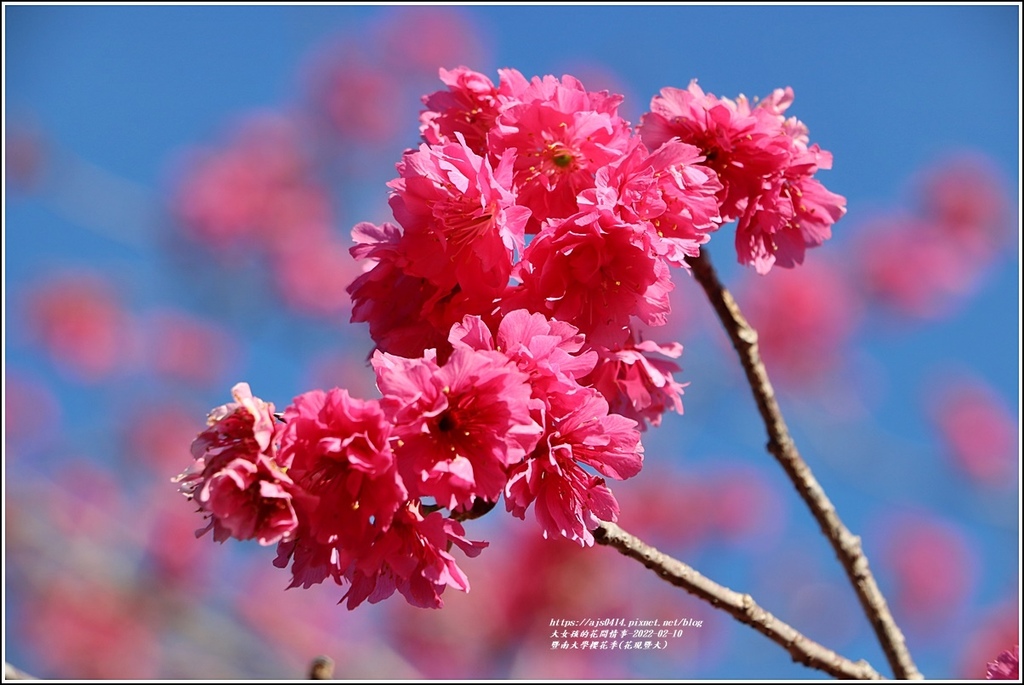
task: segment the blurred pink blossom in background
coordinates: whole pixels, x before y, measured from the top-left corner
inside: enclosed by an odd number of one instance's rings
[[[994,391],[978,378],[954,377],[943,380],[942,389],[930,396],[931,415],[943,444],[944,454],[954,466],[979,483],[996,487],[1007,487],[1012,485],[1020,455],[1018,450],[1020,425],[1010,408]]]
[[[67,577],[50,579],[43,589],[44,579],[40,578],[32,608],[20,626],[36,649],[43,653],[57,672],[74,673],[82,679],[101,679],[124,678],[136,680],[154,679],[159,672],[159,639],[149,625],[138,598],[111,583]]]
[[[332,134],[349,143],[380,143],[396,135],[400,129],[402,95],[399,84],[385,68],[364,57],[363,52],[342,41],[324,48],[308,69],[309,95],[314,111],[326,121]]]
[[[932,514],[919,513],[915,514],[889,514],[874,534],[882,546],[879,561],[888,571],[892,587],[890,599],[895,616],[903,623],[905,630],[925,634],[936,631],[947,621],[954,620],[966,606],[976,588],[979,560],[969,539],[957,525]]]
[[[75,379],[89,383],[97,383],[123,371],[130,348],[131,322],[115,283],[101,273],[82,270],[70,270],[51,274],[44,280],[39,280],[35,288],[28,294],[25,304],[29,328],[35,342],[50,355],[57,367]]]
[[[852,337],[861,322],[863,305],[841,262],[822,256],[802,265],[799,269],[775,270],[763,277],[747,273],[737,288],[737,294],[751,323],[758,332],[758,342],[766,364],[782,382],[804,387],[832,383],[847,361]]]
[[[855,277],[872,304],[881,305],[898,314],[933,319],[952,313],[980,288],[989,268],[1006,254],[1013,241],[1013,219],[1008,185],[986,157],[973,152],[949,153],[920,171],[910,184],[912,197],[908,207],[900,207],[878,214],[860,227],[854,245],[856,260]]]
[[[148,369],[170,380],[175,380],[201,387],[210,386],[223,381],[225,370],[241,364],[242,346],[227,329],[211,321],[205,320],[188,311],[168,308],[147,312],[139,323],[142,349],[139,354]]]

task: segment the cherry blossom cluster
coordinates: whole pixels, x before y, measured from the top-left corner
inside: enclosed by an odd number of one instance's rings
[[[179,478],[183,489],[208,517],[215,541],[256,539],[263,545],[278,544],[277,566],[291,566],[293,585],[306,587],[331,579],[346,588],[347,607],[382,600],[398,590],[415,606],[441,606],[440,594],[447,585],[468,591],[470,583],[449,552],[453,544],[473,557],[487,544],[468,540],[460,521],[485,514],[504,496],[507,510],[522,519],[532,505],[545,537],[559,536],[590,546],[599,520],[616,520],[619,506],[602,476],[623,480],[640,472],[643,452],[636,421],[612,412],[601,392],[578,381],[592,370],[598,356],[592,351],[580,352],[585,340],[573,326],[519,309],[505,316],[494,336],[480,317],[468,316],[451,331],[452,352],[442,364],[433,350],[413,359],[377,351],[371,360],[383,398],[360,401],[342,389],[308,391],[295,399],[276,420],[273,406],[253,396],[247,383],[234,386],[234,401],[210,412],[207,429],[192,442],[193,466]]]
[[[624,376],[620,388],[657,388],[641,415],[655,423],[666,405],[677,408],[678,388],[663,385],[663,374],[636,373],[642,357],[677,356],[678,348],[641,343],[636,326],[661,326],[670,312],[671,266],[685,266],[723,223],[737,219],[738,259],[765,274],[774,265],[789,267],[802,262],[805,248],[821,244],[845,209],[845,199],[826,190],[812,175],[831,164],[831,155],[808,142],[807,128],[799,120],[783,116],[793,99],[792,91],[779,89],[753,107],[743,96],[734,101],[704,93],[693,82],[687,90],[664,88],[636,130],[616,112],[622,96],[589,92],[572,76],[527,79],[514,69],[501,70],[497,86],[481,74],[462,68],[440,73],[447,89],[425,96],[420,128],[424,143],[404,155],[398,166],[399,177],[389,184],[395,224],[360,224],[354,229],[355,255],[372,266],[350,286],[354,322],[367,322],[379,350],[413,357],[432,347],[444,355],[449,328],[467,314],[480,315],[491,328],[506,312],[521,308],[575,325],[600,357],[599,376]]]
[[[616,521],[619,507],[605,479],[626,479],[640,472],[644,453],[639,434],[670,409],[682,413],[683,384],[672,378],[682,346],[644,340],[642,330],[667,323],[672,267],[683,267],[726,221],[738,220],[738,259],[762,272],[801,263],[805,248],[821,244],[845,209],[843,200],[811,177],[831,162],[829,154],[808,143],[806,126],[784,115],[793,92],[779,89],[757,105],[706,95],[693,83],[688,90],[663,89],[636,130],[617,113],[622,96],[589,92],[572,76],[527,79],[514,69],[501,70],[497,86],[483,74],[460,68],[440,73],[446,89],[425,96],[419,124],[423,143],[405,153],[389,186],[394,223],[355,225],[352,255],[367,265],[350,287],[354,322],[367,322],[376,347],[371,359],[381,399],[359,400],[338,388],[301,394],[279,415],[243,383],[233,388],[234,401],[214,410],[191,448],[196,463],[180,478],[184,490],[207,517],[215,540],[250,539],[278,547],[277,566],[291,568],[293,585],[306,587],[330,579],[345,587],[348,608],[400,592],[414,606],[439,607],[445,586],[468,591],[469,581],[450,553],[454,545],[473,557],[488,543],[469,541],[461,522],[483,515],[503,500],[506,510],[522,519],[531,507],[544,535],[591,546],[600,520]]]
[[[739,262],[754,266],[758,273],[765,274],[775,265],[789,267],[802,263],[806,248],[818,246],[831,236],[831,226],[845,214],[845,198],[829,191],[813,177],[817,170],[831,168],[832,155],[815,144],[809,145],[808,128],[795,117],[786,118],[784,114],[794,99],[792,88],[778,89],[753,106],[743,95],[733,101],[706,93],[693,81],[686,90],[665,87],[652,101],[650,112],[644,115],[641,126],[642,139],[649,146],[663,145],[675,137],[699,147],[705,156],[704,164],[716,171],[722,187],[717,196],[723,221],[738,220],[735,241]]]

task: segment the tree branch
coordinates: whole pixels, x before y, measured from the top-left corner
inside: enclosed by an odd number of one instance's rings
[[[694,276],[704,290],[738,353],[768,434],[767,450],[776,458],[796,487],[797,491],[808,506],[841,562],[884,651],[897,679],[919,679],[923,677],[917,669],[907,649],[904,636],[895,622],[884,598],[871,572],[859,538],[845,527],[832,504],[800,455],[784,421],[765,367],[759,353],[756,331],[747,322],[729,291],[721,283],[706,253],[702,250],[698,258],[686,258]]]
[[[714,582],[682,562],[668,556],[612,523],[603,522],[594,532],[596,542],[616,549],[623,554],[640,562],[666,580],[728,613],[739,621],[752,627],[787,650],[795,661],[809,667],[824,671],[837,678],[861,680],[882,680],[882,676],[866,661],[853,662],[812,640],[760,607],[749,594],[741,594]]]

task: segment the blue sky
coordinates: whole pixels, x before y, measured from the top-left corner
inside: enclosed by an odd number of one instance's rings
[[[499,67],[514,67],[528,76],[599,68],[613,75],[628,96],[623,112],[634,121],[662,86],[685,87],[694,77],[706,91],[725,96],[766,94],[776,87],[792,86],[797,96],[791,112],[810,126],[811,140],[834,154],[834,169],[819,176],[827,187],[846,196],[849,210],[824,248],[836,256],[849,247],[861,217],[905,201],[907,178],[949,150],[970,148],[992,159],[1016,197],[1020,182],[1020,12],[1018,4],[886,6],[508,5],[461,8],[485,38],[482,63],[466,65],[493,76]],[[299,75],[313,49],[338,35],[354,41],[371,27],[384,25],[405,10],[396,6],[42,6],[4,5],[5,122],[34,122],[61,151],[98,170],[89,203],[15,197],[8,189],[4,223],[5,365],[51,377],[45,361],[26,344],[16,300],[36,276],[55,266],[81,264],[118,274],[135,304],[168,303],[191,307],[201,298],[193,288],[178,289],[161,252],[160,223],[146,212],[161,205],[171,162],[182,148],[217,140],[234,116],[260,108],[281,108],[302,99]],[[871,428],[916,452],[931,444],[919,397],[929,378],[963,366],[992,386],[1018,415],[1020,410],[1020,235],[987,276],[981,293],[955,317],[928,324],[889,327],[884,317],[872,318],[859,339],[859,355],[886,370],[888,392],[876,406]],[[971,514],[981,495],[964,495],[954,476],[940,473],[906,485],[908,501],[947,513],[972,531],[988,565],[1019,563],[1019,549],[1006,549],[1007,532]],[[823,458],[821,476],[851,528],[867,527],[881,504],[892,504],[894,487],[864,476],[848,489],[847,461]],[[387,200],[384,186],[403,147],[414,143],[417,101],[408,102],[409,140],[394,144],[394,154],[367,171],[365,192],[346,193],[339,232],[364,219],[377,220]],[[243,372],[281,400],[303,390],[297,362],[281,358],[282,333],[264,333]],[[72,427],[87,420],[79,415],[96,400],[86,389],[54,379]],[[949,650],[926,648],[920,664],[926,673],[951,669]],[[985,575],[976,602],[989,604],[1007,581],[1007,573]],[[694,379],[707,379],[697,355],[712,344],[697,342],[682,360]],[[761,677],[757,663],[742,662],[706,677]],[[697,453],[719,445],[681,423],[673,423]],[[738,275],[725,240],[714,254],[726,278]],[[727,582],[747,579],[723,560],[704,559]],[[319,326],[309,332],[318,344],[327,344],[340,326]],[[814,428],[801,426],[796,401],[797,429],[813,445],[827,444]],[[757,446],[760,439],[756,422],[740,430],[740,442]],[[807,671],[774,659],[781,677],[808,677]],[[669,447],[676,432],[652,438],[647,450]],[[880,667],[883,659],[863,640],[854,645]],[[105,207],[104,192],[116,193],[120,207]],[[366,343],[359,331],[346,344],[353,350]],[[228,390],[204,399],[218,405]],[[795,502],[789,517],[806,518]]]

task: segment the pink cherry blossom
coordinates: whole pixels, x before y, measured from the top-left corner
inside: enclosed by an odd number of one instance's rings
[[[670,141],[653,151],[649,159],[654,171],[658,190],[666,207],[664,213],[651,219],[655,233],[660,240],[655,241],[657,252],[673,265],[683,266],[683,256],[696,256],[699,252],[697,246],[706,242],[709,238],[708,234],[719,227],[722,220],[716,194],[721,191],[722,185],[711,169],[700,164],[704,160],[697,155],[697,149],[687,145]]]
[[[222,542],[232,536],[242,540],[256,538],[263,546],[290,539],[299,524],[293,502],[297,490],[277,459],[277,439],[279,431],[273,416],[274,406],[253,396],[247,383],[239,383],[231,390],[235,401],[214,409],[208,417],[209,428],[193,440],[192,450],[196,462],[175,480],[181,483],[180,490],[194,501],[210,520],[207,527],[198,531],[197,536],[213,529],[215,541]]]
[[[588,93],[576,78],[566,75],[560,80],[552,76],[532,79],[527,87],[511,85],[518,102],[505,106],[488,136],[490,154],[498,156],[511,148],[516,149],[515,181],[519,191],[518,201],[532,210],[533,218],[527,232],[538,232],[541,220],[567,217],[578,212],[576,196],[585,189],[593,187],[597,170],[626,153],[631,135],[629,124],[615,112],[623,97],[604,92]]]
[[[292,580],[288,588],[300,587],[307,589],[330,578],[340,585],[344,583],[342,574],[344,570],[350,569],[353,562],[352,556],[333,544],[323,544],[315,540],[304,525],[301,517],[299,529],[291,539],[280,542],[277,548],[277,555],[273,562],[274,566],[284,569],[290,567]]]
[[[521,461],[537,442],[541,430],[530,414],[531,392],[526,376],[498,352],[477,351],[461,347],[455,350],[445,365],[439,366],[432,357],[412,360],[376,352],[373,363],[383,397],[382,404],[397,426],[399,468],[413,496],[432,496],[439,505],[451,509],[470,508],[477,499],[496,502],[507,480],[507,468]]]
[[[1012,649],[1004,651],[997,656],[996,659],[988,663],[986,671],[986,679],[991,680],[1020,680],[1019,667],[1019,645],[1015,645]]]
[[[601,520],[615,521],[618,515],[618,504],[603,478],[591,474],[582,468],[580,462],[598,471],[601,475],[620,480],[636,475],[642,467],[643,451],[635,421],[608,412],[608,404],[597,391],[582,388],[576,396],[575,407],[563,416],[548,415],[544,435],[536,450],[523,462],[514,468],[505,489],[506,507],[513,515],[524,519],[527,508],[533,503],[536,517],[545,537],[564,537],[585,546],[594,545],[592,532]]]
[[[472,297],[452,281],[448,287],[438,286],[425,278],[410,275],[408,271],[410,261],[408,245],[399,227],[386,223],[379,227],[363,222],[352,230],[357,245],[351,249],[353,257],[370,261],[370,267],[347,288],[353,303],[351,322],[367,322],[378,350],[412,358],[420,356],[427,349],[439,349],[444,356],[450,350],[447,338],[450,327],[468,314],[486,315],[497,307],[489,295]]]
[[[494,169],[488,160],[477,155],[460,141],[434,146],[421,145],[417,151],[408,151],[397,166],[400,176],[388,184],[393,191],[390,203],[396,219],[404,230],[404,239],[408,245],[409,264],[406,270],[411,275],[425,278],[442,287],[453,287],[452,277],[464,292],[497,295],[507,286],[513,263],[524,247],[524,228],[530,212],[524,207],[517,205],[512,187],[512,167],[516,151],[508,150],[498,159]]]
[[[643,115],[639,129],[644,143],[653,149],[674,138],[699,148],[706,158],[705,164],[714,170],[723,186],[720,196],[722,217],[726,220],[737,218],[746,199],[759,193],[763,179],[784,168],[789,159],[789,140],[781,134],[779,118],[766,107],[751,111],[742,99],[742,107],[732,100],[705,93],[693,79],[686,90],[669,87],[664,88],[651,100],[651,111]]]
[[[284,294],[295,304],[330,314],[351,300],[353,322],[366,322],[376,347],[370,358],[381,399],[362,401],[341,388],[304,392],[279,415],[241,383],[233,389],[234,401],[211,412],[207,427],[193,442],[194,465],[177,480],[206,517],[215,540],[250,539],[278,547],[274,566],[291,571],[290,587],[309,587],[330,580],[340,586],[348,609],[399,593],[414,607],[440,607],[446,587],[469,591],[470,581],[452,554],[454,546],[475,557],[487,543],[468,540],[461,522],[488,513],[503,496],[506,509],[521,520],[532,506],[543,536],[591,547],[599,522],[618,520],[620,506],[607,481],[632,479],[644,465],[641,432],[671,409],[681,414],[684,385],[674,378],[682,346],[639,339],[639,326],[664,326],[670,309],[670,266],[686,267],[724,221],[737,221],[738,259],[759,271],[802,263],[807,248],[822,244],[845,211],[845,199],[825,189],[813,176],[831,165],[831,155],[810,143],[806,125],[785,113],[793,101],[792,89],[778,89],[758,104],[708,95],[696,87],[663,90],[637,132],[617,113],[623,96],[587,90],[574,76],[526,78],[514,69],[500,70],[498,83],[465,67],[439,71],[445,89],[424,97],[419,129],[425,143],[404,153],[388,186],[394,223],[355,225],[350,253],[362,270],[343,291],[336,287],[352,276],[329,233],[330,220],[318,188],[307,177],[311,161],[292,127],[268,125],[268,140],[249,139],[209,176],[214,192],[192,178],[181,211],[201,239],[218,246],[241,238],[262,248]],[[351,51],[324,63],[314,79],[324,112],[348,134],[396,92]],[[753,528],[738,510],[758,489],[739,486],[715,490],[736,508],[707,526],[735,536]],[[410,56],[445,45],[407,46]],[[246,197],[236,202],[223,190],[237,187]],[[264,158],[268,169],[247,169]]]
[[[511,86],[504,77],[498,87],[485,75],[462,66],[452,70],[440,69],[440,79],[447,86],[447,90],[438,91],[422,97],[426,108],[420,115],[420,132],[426,142],[432,145],[457,142],[457,135],[461,134],[467,146],[476,154],[482,156],[487,155],[487,136],[501,110],[511,99]]]
[[[611,491],[605,484],[605,480],[587,472],[571,460],[559,459],[550,451],[544,455],[532,458],[515,469],[507,485],[505,495],[508,508],[513,515],[523,519],[528,506],[533,505],[536,519],[545,538],[563,537],[584,546],[594,545],[592,530],[598,526],[600,520],[617,521],[619,507]]]
[[[759,274],[765,274],[775,265],[787,268],[802,264],[806,248],[819,246],[831,236],[831,226],[846,213],[845,198],[829,191],[819,182],[811,177],[818,169],[831,167],[831,154],[814,147],[793,158],[784,171],[767,179],[763,191],[751,198],[738,223],[735,242],[740,263],[753,265]]]
[[[388,528],[395,513],[408,500],[408,493],[399,474],[390,442],[392,428],[378,402],[353,399],[346,390],[336,388],[329,391],[313,390],[296,397],[284,412],[285,427],[281,435],[280,462],[288,467],[289,476],[312,498],[301,504],[305,535],[319,544],[336,546],[355,556],[363,552],[377,533]]]
[[[586,335],[590,344],[613,347],[623,343],[629,335],[629,323],[634,317],[649,325],[664,325],[670,308],[668,295],[673,287],[667,264],[648,250],[644,229],[616,223],[605,213],[596,221],[584,214],[549,224],[529,245],[515,275],[522,281],[522,285],[505,298],[506,309],[525,308],[555,319],[570,322]]]
[[[593,373],[582,381],[586,384],[591,385],[601,392],[611,407],[611,411],[636,421],[642,431],[647,429],[647,422],[655,426],[660,425],[664,412],[671,409],[680,414],[684,413],[681,398],[685,386],[674,379],[672,373],[680,370],[677,364],[667,360],[678,358],[682,352],[682,345],[678,343],[662,346],[650,340],[635,342],[632,335],[623,348],[612,349],[602,348],[598,350],[599,360]]]
[[[204,476],[202,486],[193,494],[193,499],[211,519],[209,526],[199,535],[212,528],[215,541],[222,542],[230,538],[241,540],[255,539],[262,545],[266,546],[290,539],[298,527],[298,520],[293,501],[294,484],[278,464],[262,454],[254,462],[244,458],[233,459],[218,470]]]
[[[409,495],[397,471],[390,443],[391,425],[385,418],[378,401],[354,399],[344,390],[336,388],[330,391],[312,390],[297,396],[285,411],[286,427],[282,435],[281,458],[305,497],[298,500],[299,527],[292,539],[281,542],[274,565],[284,569],[291,564],[292,588],[308,588],[330,579],[343,586],[356,560],[366,555],[376,539],[389,529],[397,511],[408,503]]]
[[[643,449],[635,420],[610,412],[607,402],[597,391],[582,394],[576,407],[570,414],[556,418],[554,435],[547,435],[547,443],[553,449],[593,468],[603,475],[614,479],[621,480],[633,477],[641,470],[643,459]]]
[[[463,322],[452,327],[450,339],[453,344],[479,350],[497,350],[513,361],[520,370],[528,375],[534,398],[539,399],[550,410],[559,397],[575,393],[581,387],[577,381],[592,370],[597,359],[597,353],[585,348],[585,337],[571,324],[548,318],[540,314],[521,309],[509,312],[501,319],[496,336],[493,336],[480,317],[467,316]]]
[[[831,155],[815,145],[808,147],[807,127],[795,118],[786,119],[783,113],[793,101],[792,89],[778,89],[753,108],[743,95],[735,101],[705,93],[693,80],[688,89],[665,88],[652,100],[651,111],[641,119],[641,135],[648,146],[656,146],[674,138],[698,147],[705,157],[704,163],[716,171],[722,184],[720,193],[721,215],[724,220],[739,219],[735,241],[739,262],[754,266],[758,273],[766,273],[776,264],[787,268],[802,263],[806,248],[818,246],[831,235],[831,226],[846,213],[845,198],[829,191],[812,177],[817,170],[831,168]]]
[[[595,188],[583,191],[578,199],[581,209],[592,206],[598,211],[610,211],[625,223],[642,223],[647,227],[655,252],[675,266],[686,266],[684,257],[699,255],[699,246],[708,241],[710,232],[717,230],[721,223],[717,193],[723,188],[714,171],[700,163],[705,160],[696,147],[670,139],[651,154],[638,139],[634,139],[628,154],[597,170]]]
[[[488,543],[469,541],[460,522],[442,517],[437,511],[424,516],[415,505],[400,510],[391,527],[377,538],[370,550],[356,561],[348,577],[351,585],[343,598],[350,610],[367,600],[372,604],[384,600],[397,590],[414,606],[426,608],[440,608],[444,605],[440,596],[447,585],[467,593],[470,588],[469,580],[449,551],[452,545],[459,547],[467,556],[476,557]]]
[[[255,463],[261,454],[275,459],[277,447],[273,440],[278,430],[274,417],[274,405],[254,396],[248,384],[243,382],[235,385],[232,389],[233,402],[217,407],[209,413],[207,421],[208,428],[197,436],[191,446],[192,455],[203,467],[217,469],[232,459],[241,458]]]
[[[527,374],[533,397],[534,417],[545,425],[545,432],[538,445],[523,462],[512,466],[505,491],[507,509],[522,519],[528,507],[535,503],[535,512],[545,536],[561,536],[587,546],[594,543],[591,531],[599,519],[616,520],[618,507],[603,478],[585,471],[582,463],[611,478],[622,479],[635,475],[640,469],[643,451],[635,421],[609,412],[608,404],[598,392],[576,380],[590,373],[598,356],[593,350],[584,350],[584,339],[572,325],[523,310],[513,310],[503,318],[494,337],[479,318],[469,317],[452,329],[451,338],[457,350],[495,350],[505,355]]]

